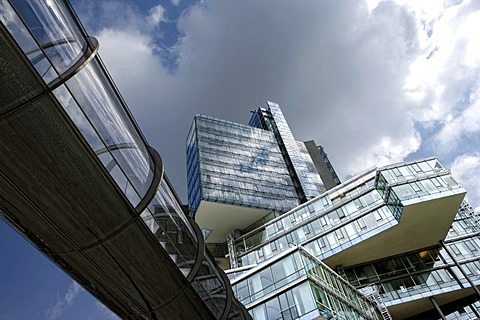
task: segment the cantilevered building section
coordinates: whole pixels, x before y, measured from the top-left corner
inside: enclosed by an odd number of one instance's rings
[[[207,243],[224,243],[227,235],[235,231],[239,232],[250,226],[252,222],[280,215],[324,192],[326,188],[317,169],[321,167],[322,172],[329,182],[329,187],[333,187],[335,183],[330,171],[325,166],[326,154],[321,154],[317,148],[311,152],[303,142],[295,141],[278,104],[267,101],[267,108],[259,108],[253,111],[248,125],[241,124],[201,115],[195,116],[187,140],[187,172],[189,207],[205,234]]]
[[[276,257],[290,251],[292,247],[299,246],[333,269],[352,285],[366,293],[371,292],[371,298],[384,307],[384,319],[437,319],[444,315],[461,311],[464,316],[458,319],[470,319],[478,316],[480,294],[476,288],[480,283],[480,247],[478,218],[467,204],[462,201],[466,192],[434,157],[421,160],[370,169],[354,177],[314,199],[262,225],[238,238],[229,240],[231,265],[237,270],[246,270],[253,274],[274,263]],[[253,294],[251,287],[241,294],[235,289],[240,300],[246,294]],[[318,308],[339,315],[330,305]],[[247,306],[252,313],[255,305]]]
[[[372,320],[383,319],[376,303],[361,293],[327,266],[299,245],[277,255],[266,264],[251,269],[245,268],[241,274],[236,274],[234,269],[228,274],[232,279],[233,290],[238,299],[250,310],[254,319],[357,319]]]
[[[187,148],[187,155],[190,198],[189,203],[191,209],[195,210],[199,207],[201,200],[231,204],[262,209],[270,211],[285,212],[300,204],[287,168],[273,133],[256,128],[210,117],[198,115],[194,120],[188,139]]]
[[[257,264],[289,248],[291,244],[300,244],[307,250],[332,267],[358,264],[435,245],[446,236],[465,194],[465,190],[458,185],[434,157],[424,160],[376,169],[374,168],[350,179],[337,187],[273,220],[235,240],[235,251],[229,256],[241,266]],[[393,172],[402,172],[406,175],[392,177]],[[421,237],[411,237],[410,234],[421,234]]]
[[[479,219],[470,206],[463,201],[466,192],[454,179],[446,168],[434,157],[369,169],[341,183],[323,148],[312,141],[302,142],[295,141],[277,104],[267,101],[267,108],[255,109],[249,123],[278,146],[275,159],[283,159],[282,177],[289,176],[300,204],[285,212],[267,215],[260,220],[256,211],[243,201],[255,194],[254,189],[242,190],[243,178],[233,170],[229,174],[236,175],[236,183],[229,190],[237,195],[237,199],[221,210],[202,211],[202,206],[207,202],[210,210],[216,206],[201,194],[204,170],[201,159],[190,160],[188,168],[194,167],[199,178],[199,194],[195,217],[201,228],[210,229],[211,237],[215,234],[215,227],[208,221],[214,221],[225,228],[214,238],[217,259],[222,256],[228,257],[228,271],[237,299],[244,303],[254,319],[298,318],[375,319],[446,319],[465,319],[480,318],[480,292],[477,288],[480,283],[480,230]],[[234,143],[241,148],[243,139],[227,139],[227,134],[217,131],[215,137],[196,138],[195,150],[201,153],[210,146]],[[332,276],[320,287],[317,279],[304,268],[307,257],[323,263],[314,269]],[[234,153],[220,151],[222,160],[210,156],[208,164],[213,167],[227,163],[235,163],[240,158]],[[258,165],[255,178],[261,181],[262,170],[272,159],[260,156],[248,162]],[[359,295],[375,305],[374,311],[360,299],[356,303],[344,304]],[[228,177],[218,174],[214,183],[221,186]],[[243,219],[241,225],[227,213],[233,212]],[[247,154],[250,158],[262,153],[258,150]],[[273,181],[271,171],[264,179]],[[259,193],[257,206],[261,206],[262,199]],[[351,299],[339,295],[340,291],[346,293]],[[189,179],[195,176],[194,171],[189,171]],[[347,281],[352,293],[344,287]],[[189,138],[194,137],[194,126]],[[214,201],[226,202],[227,198]],[[244,150],[256,150],[254,146]]]
[[[120,317],[126,319],[250,319],[245,309],[234,297],[226,275],[218,268],[209,252],[205,249],[203,236],[197,224],[187,217],[164,172],[160,156],[145,140],[97,54],[98,44],[94,38],[88,37],[67,1],[0,1],[0,98],[0,191],[0,214],[2,218]]]
[[[273,133],[268,131],[244,125],[200,115],[195,117],[187,141],[187,157],[189,201],[190,208],[195,212],[195,220],[201,225],[207,237],[206,242],[225,243],[226,235],[236,229],[243,229],[249,226],[252,222],[260,219],[271,212],[280,213],[285,212],[301,204]]]

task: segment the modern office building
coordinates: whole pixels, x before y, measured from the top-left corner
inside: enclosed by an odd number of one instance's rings
[[[325,187],[321,178],[314,165],[312,160],[309,156],[305,146],[295,140],[286,120],[278,104],[267,100],[267,108],[259,108],[253,112],[250,120],[249,125],[272,132],[286,164],[298,195],[298,197],[302,203],[316,196],[325,191]]]
[[[245,230],[254,221],[262,219],[266,216],[277,216],[321,194],[328,188],[332,188],[340,182],[324,151],[312,141],[306,143],[295,141],[281,110],[278,104],[268,101],[267,108],[259,108],[253,111],[249,125],[239,124],[202,115],[195,116],[187,139],[187,157],[188,201],[197,223],[201,224],[208,244],[224,243],[226,236],[234,230]]]
[[[188,217],[164,172],[160,156],[147,142],[135,122],[97,54],[98,42],[87,35],[68,2],[59,0],[0,0],[0,216],[74,279],[123,319],[251,319],[244,306],[235,299],[228,279],[205,248],[203,235],[195,222]]]
[[[340,277],[327,266],[301,247],[293,247],[277,255],[267,263],[252,269],[245,268],[239,275],[233,270],[229,275],[232,279],[234,293],[242,303],[248,307],[254,319],[382,319],[376,303],[358,291],[345,280]]]
[[[323,149],[312,142],[296,143],[291,134],[277,133],[288,127],[277,104],[268,102],[267,108],[255,110],[249,124],[263,130],[263,134],[276,142],[284,160],[282,164],[282,178],[286,167],[294,188],[303,187],[299,177],[303,177],[308,185],[312,172],[323,173],[321,180],[327,190],[309,199],[302,198],[301,193],[297,192],[299,205],[285,212],[264,211],[255,215],[251,205],[242,201],[242,194],[257,196],[256,201],[262,202],[262,194],[256,194],[248,187],[230,188],[236,195],[236,200],[204,197],[202,191],[208,184],[207,176],[225,163],[237,185],[245,181],[243,174],[233,166],[241,157],[235,152],[226,152],[214,146],[242,148],[244,139],[225,139],[218,127],[225,126],[221,120],[209,118],[212,124],[203,126],[197,124],[204,116],[196,117],[187,141],[188,179],[197,181],[194,195],[198,204],[194,216],[201,228],[208,228],[211,238],[217,229],[208,222],[215,221],[222,227],[223,240],[219,235],[208,245],[225,248],[215,252],[219,262],[223,253],[229,259],[221,263],[230,277],[237,299],[244,303],[254,319],[303,318],[367,319],[371,317],[385,319],[479,319],[480,293],[476,286],[480,284],[480,227],[473,209],[463,201],[466,192],[435,157],[395,164],[379,168],[371,168],[349,179],[341,184]],[[343,306],[341,296],[329,297],[324,290],[319,294],[314,279],[308,279],[308,271],[300,272],[305,255],[336,271],[335,276],[359,290],[378,306],[376,312],[357,313],[359,304]],[[242,154],[250,164],[255,164],[256,180],[261,181],[262,171],[273,165],[269,158],[252,159],[262,147],[258,145],[244,148],[255,152]],[[211,148],[222,154],[222,163],[201,153]],[[226,184],[223,175],[217,174],[215,183],[219,191],[223,191]],[[202,208],[205,202],[211,208],[220,205],[222,210],[211,210],[206,220]],[[304,291],[309,307],[302,304],[294,296]],[[209,129],[216,130],[215,143],[203,132]],[[226,122],[229,126],[251,131],[250,127]],[[241,224],[229,216],[230,212],[241,215]],[[310,155],[310,161],[302,161],[301,153]]]

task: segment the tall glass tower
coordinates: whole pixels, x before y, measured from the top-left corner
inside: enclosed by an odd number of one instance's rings
[[[200,115],[195,117],[187,142],[187,147],[189,206],[193,209],[197,209],[201,199],[214,202],[220,202],[282,212],[287,211],[300,203],[288,169],[273,133],[249,126]]]
[[[447,169],[434,157],[369,169],[341,183],[323,148],[312,141],[296,142],[277,103],[267,102],[267,107],[254,110],[247,126],[201,116],[196,116],[187,144],[190,202],[196,220],[208,238],[207,245],[215,247],[216,260],[226,269],[237,299],[245,305],[254,319],[304,318],[335,319],[480,319],[480,254],[480,226],[478,216],[464,200],[466,192],[455,180]],[[283,189],[277,184],[281,178],[288,182]],[[289,197],[282,196],[280,190],[287,190]],[[258,189],[264,184],[267,192]]]
[[[248,125],[231,122],[202,115],[195,116],[187,140],[187,170],[189,206],[197,221],[201,224],[208,243],[225,243],[226,235],[236,230],[243,230],[252,224],[252,220],[261,222],[266,217],[278,216],[326,191],[322,178],[333,182],[332,171],[338,183],[329,183],[329,188],[340,183],[332,167],[328,170],[318,170],[325,162],[326,154],[322,155],[315,145],[313,149],[304,143],[295,140],[278,104],[267,100],[267,108],[259,108],[253,112]]]
[[[304,202],[316,196],[325,191],[325,187],[319,174],[313,164],[312,159],[308,156],[304,145],[296,141],[278,104],[267,100],[267,109],[259,108],[253,113],[249,123],[252,126],[258,127],[272,132],[276,140],[278,146],[282,153],[285,164],[286,164],[298,195],[299,199]]]

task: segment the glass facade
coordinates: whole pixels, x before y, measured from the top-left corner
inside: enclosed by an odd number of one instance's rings
[[[248,126],[262,129],[259,133],[268,138],[270,147],[276,145],[276,161],[282,164],[282,175],[291,177],[291,184],[301,204],[282,214],[259,220],[227,240],[228,255],[235,272],[229,275],[235,284],[235,294],[248,308],[255,319],[299,318],[306,314],[306,318],[317,316],[329,316],[334,313],[310,314],[308,305],[319,305],[318,295],[324,294],[325,288],[316,293],[312,278],[297,284],[294,275],[287,279],[281,278],[284,271],[256,266],[273,266],[275,260],[298,245],[315,257],[337,266],[333,261],[346,261],[338,264],[340,270],[345,267],[350,281],[358,288],[374,285],[379,285],[379,299],[384,299],[386,307],[429,296],[455,291],[468,286],[465,277],[436,243],[444,237],[465,192],[444,167],[434,157],[367,170],[341,184],[324,150],[312,141],[296,142],[277,103],[267,102],[267,107],[254,110]],[[187,141],[189,188],[197,202],[204,198],[202,184],[204,179],[218,188],[233,172],[209,167],[216,179],[203,177],[202,160],[223,166],[225,162],[237,165],[233,171],[243,172],[245,166],[236,162],[245,155],[234,149],[237,145],[261,146],[266,143],[234,133],[214,129],[221,120],[213,119],[203,130],[212,130],[212,134],[200,137],[192,130]],[[475,256],[478,240],[456,246],[447,238],[447,245],[453,251],[469,254],[458,258],[471,272],[473,281],[478,281]],[[251,206],[251,194],[239,180],[231,185],[231,192],[238,191],[235,204],[246,207]],[[344,266],[353,263],[352,252],[362,262],[370,260],[378,262],[358,266],[358,278],[351,275],[353,269]],[[458,216],[448,233],[457,232],[457,238],[467,229],[459,226],[471,220]],[[255,149],[248,154],[250,164],[263,163],[266,154]],[[394,234],[398,236],[399,246],[379,245],[383,240],[396,241]],[[213,201],[225,202],[231,195],[217,193]],[[226,122],[220,125],[249,130],[249,127]],[[306,305],[294,303],[298,294],[304,295]],[[421,228],[429,229],[416,240],[412,233],[420,232]],[[256,175],[267,180],[272,176],[258,170]],[[285,282],[294,283],[291,288],[281,289]],[[204,146],[209,146],[207,153],[215,156],[203,156]],[[291,264],[284,262],[299,274],[303,274]],[[438,263],[442,257],[447,261],[445,266]],[[476,310],[465,301],[467,310]],[[392,257],[393,261],[383,261],[385,256]],[[233,146],[228,149],[222,148],[225,144]],[[446,284],[438,285],[436,278]],[[388,319],[386,308],[382,315]],[[321,177],[328,177],[328,185]],[[262,150],[271,150],[263,145]],[[196,181],[195,175],[202,177]],[[240,283],[239,278],[247,279]],[[242,143],[234,142],[243,139]]]
[[[404,204],[409,204],[435,198],[448,196],[452,192],[465,192],[451,177],[448,171],[441,166],[436,159],[432,158],[395,166],[369,170],[353,178],[341,185],[267,223],[235,240],[234,245],[236,251],[229,253],[237,259],[239,264],[244,266],[261,262],[274,256],[280,252],[287,250],[292,245],[301,244],[307,250],[319,258],[323,259],[354,245],[374,235],[382,232],[398,224],[401,219]],[[386,181],[385,176],[396,170],[403,172],[402,176]],[[422,170],[413,174],[411,168],[418,168]],[[407,188],[413,192],[406,192]]]
[[[271,132],[248,126],[200,115],[195,117],[187,141],[187,171],[189,202],[190,209],[196,210],[201,200],[225,203],[271,210],[278,212],[285,212],[299,204],[298,198],[274,136]]]
[[[84,52],[87,46],[87,42],[79,26],[71,21],[68,7],[60,1],[50,3],[46,1],[24,1],[16,0],[12,1],[0,0],[0,17],[1,21],[26,55],[38,73],[46,83],[51,83],[75,64]]]
[[[303,144],[299,148],[300,144],[295,139],[281,110],[278,104],[267,100],[267,109],[259,108],[252,114],[249,125],[273,132],[295,186],[299,198],[304,202],[320,194],[326,190],[321,178],[314,166],[312,161],[308,153]]]
[[[370,263],[354,266],[344,267],[345,275],[353,286],[360,288],[373,284],[380,288],[383,301],[388,306],[415,300],[420,296],[428,296],[460,290],[470,286],[464,275],[446,251],[440,244],[436,246],[422,249],[396,256],[386,258]],[[466,274],[476,285],[480,285],[480,226],[478,222],[478,216],[470,206],[465,201],[459,210],[444,242],[446,247],[453,255],[455,259]],[[478,303],[467,302],[463,304],[458,302],[458,309],[463,308],[464,312],[453,314],[448,319],[474,319],[480,311]]]
[[[326,319],[379,319],[374,305],[354,288],[325,265],[301,248],[295,248],[271,260],[268,264],[257,267],[232,280],[234,293],[239,300],[246,305],[253,318],[257,320],[298,319],[309,319],[317,317],[322,317]]]

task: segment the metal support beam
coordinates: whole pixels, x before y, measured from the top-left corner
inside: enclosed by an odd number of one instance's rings
[[[450,251],[445,244],[443,240],[440,240],[439,243],[450,257],[454,263],[458,268],[465,278],[469,283],[472,288],[478,296],[480,299],[480,292],[468,275],[463,269],[462,267],[455,258],[453,254]]]
[[[477,318],[480,319],[480,314],[477,310],[477,309],[473,303],[472,305],[471,303],[470,308]]]
[[[445,317],[437,303],[433,297],[429,297],[429,299],[432,304],[435,308],[442,320],[446,320],[446,317]]]

